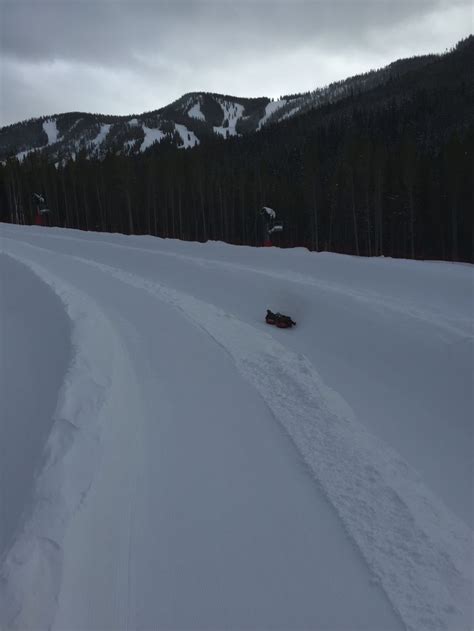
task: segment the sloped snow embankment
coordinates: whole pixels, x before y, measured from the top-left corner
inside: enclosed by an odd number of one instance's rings
[[[0,622],[3,629],[45,629],[51,626],[60,585],[63,550],[62,545],[65,532],[71,518],[84,500],[94,476],[94,469],[99,457],[102,412],[110,399],[120,400],[123,395],[127,369],[119,340],[114,334],[114,330],[101,311],[90,299],[36,263],[9,251],[8,255],[28,265],[34,273],[53,289],[61,299],[73,326],[72,339],[74,354],[59,395],[51,432],[46,444],[43,468],[36,479],[31,512],[17,538],[3,560],[0,577]]]
[[[70,322],[57,295],[25,266],[6,255],[0,253],[0,503],[0,558],[2,558],[12,543],[23,521],[26,509],[31,503],[31,496],[34,479],[42,464],[42,450],[51,431],[58,392],[62,384],[70,359]],[[18,462],[18,453],[22,457],[21,467]]]

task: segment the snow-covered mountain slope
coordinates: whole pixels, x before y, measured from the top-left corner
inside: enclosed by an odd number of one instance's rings
[[[255,130],[270,99],[243,99],[214,94],[194,93],[186,95],[177,101],[159,110],[143,114],[124,117],[79,113],[62,114],[40,119],[35,119],[0,129],[0,160],[14,156],[21,160],[30,153],[36,151],[43,153],[55,161],[73,158],[81,151],[88,157],[103,157],[109,151],[131,155],[143,152],[154,144],[164,143],[181,148],[193,147],[200,143],[204,138],[217,135],[226,138]]]
[[[307,93],[286,96],[274,101],[266,97],[258,98],[244,98],[211,93],[189,93],[169,105],[157,110],[139,115],[123,116],[112,116],[75,112],[34,119],[0,129],[0,160],[15,156],[21,160],[31,152],[38,151],[45,154],[55,161],[74,158],[80,151],[91,157],[102,157],[109,151],[131,155],[145,151],[154,143],[167,143],[180,148],[194,147],[207,137],[218,135],[224,138],[256,132],[269,124],[275,124],[317,108],[351,97],[356,97],[410,71],[420,69],[436,60],[438,56],[426,56],[396,62],[384,68],[346,79]]]
[[[363,94],[373,89],[384,85],[394,79],[411,72],[419,70],[439,59],[435,54],[407,59],[399,60],[383,68],[345,79],[306,93],[287,96],[277,101],[272,102],[267,105],[265,115],[260,121],[259,128],[265,125],[278,123],[327,105],[333,104],[348,98],[356,99]]]
[[[338,255],[231,246],[219,243],[197,244],[160,239],[2,225],[0,262],[5,295],[21,295],[20,308],[33,314],[37,335],[47,335],[49,349],[28,356],[15,350],[25,346],[14,298],[0,304],[10,324],[5,366],[24,357],[33,373],[53,376],[27,382],[28,393],[46,402],[39,410],[21,407],[23,426],[42,427],[33,437],[14,431],[16,405],[5,406],[12,417],[2,424],[1,483],[16,506],[23,502],[13,543],[1,542],[4,552],[0,573],[0,623],[14,629],[244,629],[466,629],[472,626],[472,473],[473,269],[468,265],[381,259],[359,259]],[[24,462],[22,440],[36,441],[37,472],[28,489],[15,487],[18,469],[23,480],[32,475],[30,462]],[[263,323],[266,308],[288,312],[298,323],[293,330],[278,330]],[[25,385],[6,369],[0,398],[8,403]],[[64,368],[64,355],[71,354],[59,393],[56,363]]]

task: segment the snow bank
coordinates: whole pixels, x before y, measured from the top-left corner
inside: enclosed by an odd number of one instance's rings
[[[46,445],[45,463],[35,483],[33,509],[21,532],[2,563],[0,578],[0,622],[3,628],[27,630],[48,629],[52,622],[61,579],[62,543],[68,523],[87,495],[100,454],[100,427],[103,408],[110,397],[119,397],[123,389],[119,376],[123,364],[119,341],[115,338],[114,331],[100,310],[90,299],[56,277],[36,262],[7,248],[8,254],[26,264],[58,294],[73,325],[72,340],[74,355],[59,396],[52,430]],[[2,239],[2,245],[8,245],[8,239]]]
[[[43,449],[51,428],[58,395],[70,358],[70,326],[62,304],[54,292],[26,267],[4,254],[0,254],[0,474],[0,559],[4,556],[20,526],[30,505],[34,479],[41,466]],[[21,453],[21,467],[17,460]]]

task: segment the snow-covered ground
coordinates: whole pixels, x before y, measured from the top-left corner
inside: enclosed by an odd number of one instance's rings
[[[261,249],[1,224],[0,228],[1,310],[1,512],[0,625],[16,629],[206,629],[431,630],[472,629],[473,495],[473,267],[468,265],[350,257],[302,250]],[[288,313],[298,322],[293,330],[274,329],[262,322],[267,308]]]

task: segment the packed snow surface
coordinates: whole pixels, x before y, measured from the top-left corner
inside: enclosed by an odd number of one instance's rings
[[[302,250],[261,249],[1,224],[0,230],[3,342],[1,453],[2,562],[0,570],[0,626],[15,629],[359,629],[463,630],[472,628],[472,487],[473,267],[468,265],[350,257]],[[298,326],[288,331],[264,324],[266,308],[292,315]]]

